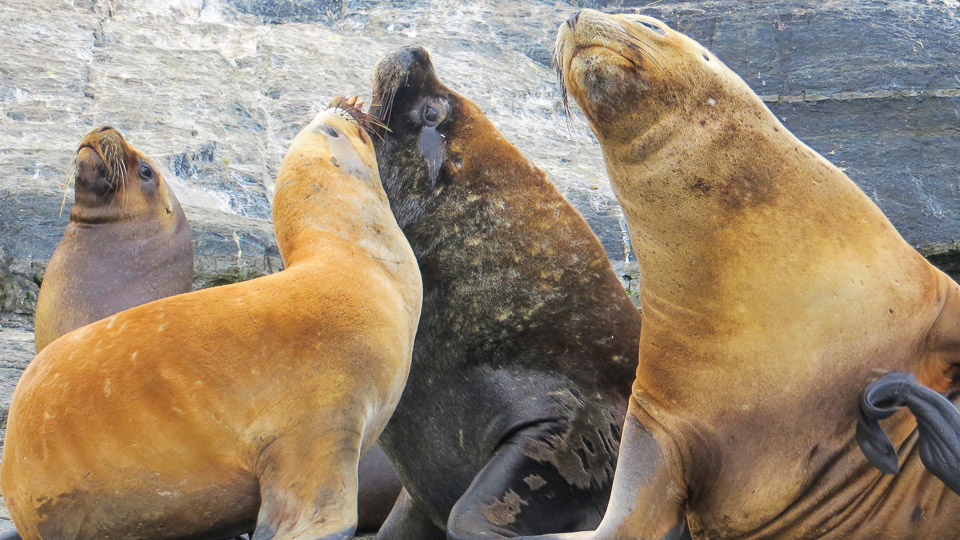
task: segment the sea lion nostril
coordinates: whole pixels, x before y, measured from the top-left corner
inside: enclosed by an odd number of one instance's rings
[[[577,12],[567,19],[566,24],[570,27],[571,31],[576,29],[576,25],[581,12],[577,11],[579,12]]]

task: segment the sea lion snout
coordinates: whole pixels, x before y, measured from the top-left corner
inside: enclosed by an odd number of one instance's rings
[[[126,164],[128,147],[121,133],[111,126],[103,126],[92,130],[81,140],[76,157],[77,164],[75,175],[78,187],[91,189],[101,195],[121,184],[126,173]]]
[[[428,94],[441,86],[428,52],[420,46],[411,46],[402,48],[380,59],[375,67],[373,79],[374,99],[370,113],[379,122],[385,124],[389,122],[394,102],[412,100],[418,96]]]

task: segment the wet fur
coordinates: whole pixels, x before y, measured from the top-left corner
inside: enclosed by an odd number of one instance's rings
[[[438,83],[423,49],[409,48],[382,59],[376,69],[374,112],[385,127],[382,141],[375,139],[382,178],[393,210],[418,258],[425,284],[424,307],[407,389],[381,440],[419,512],[437,528],[447,528],[453,507],[489,461],[493,477],[498,474],[493,455],[507,448],[522,474],[498,479],[507,487],[461,513],[495,536],[581,528],[596,522],[606,501],[618,448],[619,429],[634,369],[640,318],[612,271],[601,245],[583,220],[540,171],[508,144],[474,104]],[[438,96],[444,118],[437,127],[417,126],[415,117],[421,100]],[[553,510],[544,510],[535,498],[549,492],[555,495]],[[388,528],[383,538],[412,538],[408,529]],[[453,528],[450,538],[466,538],[482,530]]]

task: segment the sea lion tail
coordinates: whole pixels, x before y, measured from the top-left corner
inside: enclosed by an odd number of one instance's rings
[[[898,474],[899,468],[896,451],[877,421],[893,415],[901,407],[907,407],[914,415],[917,421],[919,453],[921,461],[929,472],[941,480],[954,492],[960,493],[960,412],[946,397],[919,383],[912,374],[901,372],[892,372],[865,387],[860,399],[860,415],[856,430],[857,443],[870,463],[886,474]]]

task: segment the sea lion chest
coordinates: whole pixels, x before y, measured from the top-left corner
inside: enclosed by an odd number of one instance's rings
[[[92,225],[70,223],[46,270],[39,297],[35,324],[40,348],[67,332],[126,309],[161,298],[190,291],[193,277],[193,251],[191,233],[181,212],[178,220],[165,227],[138,230],[139,224],[126,222]]]

